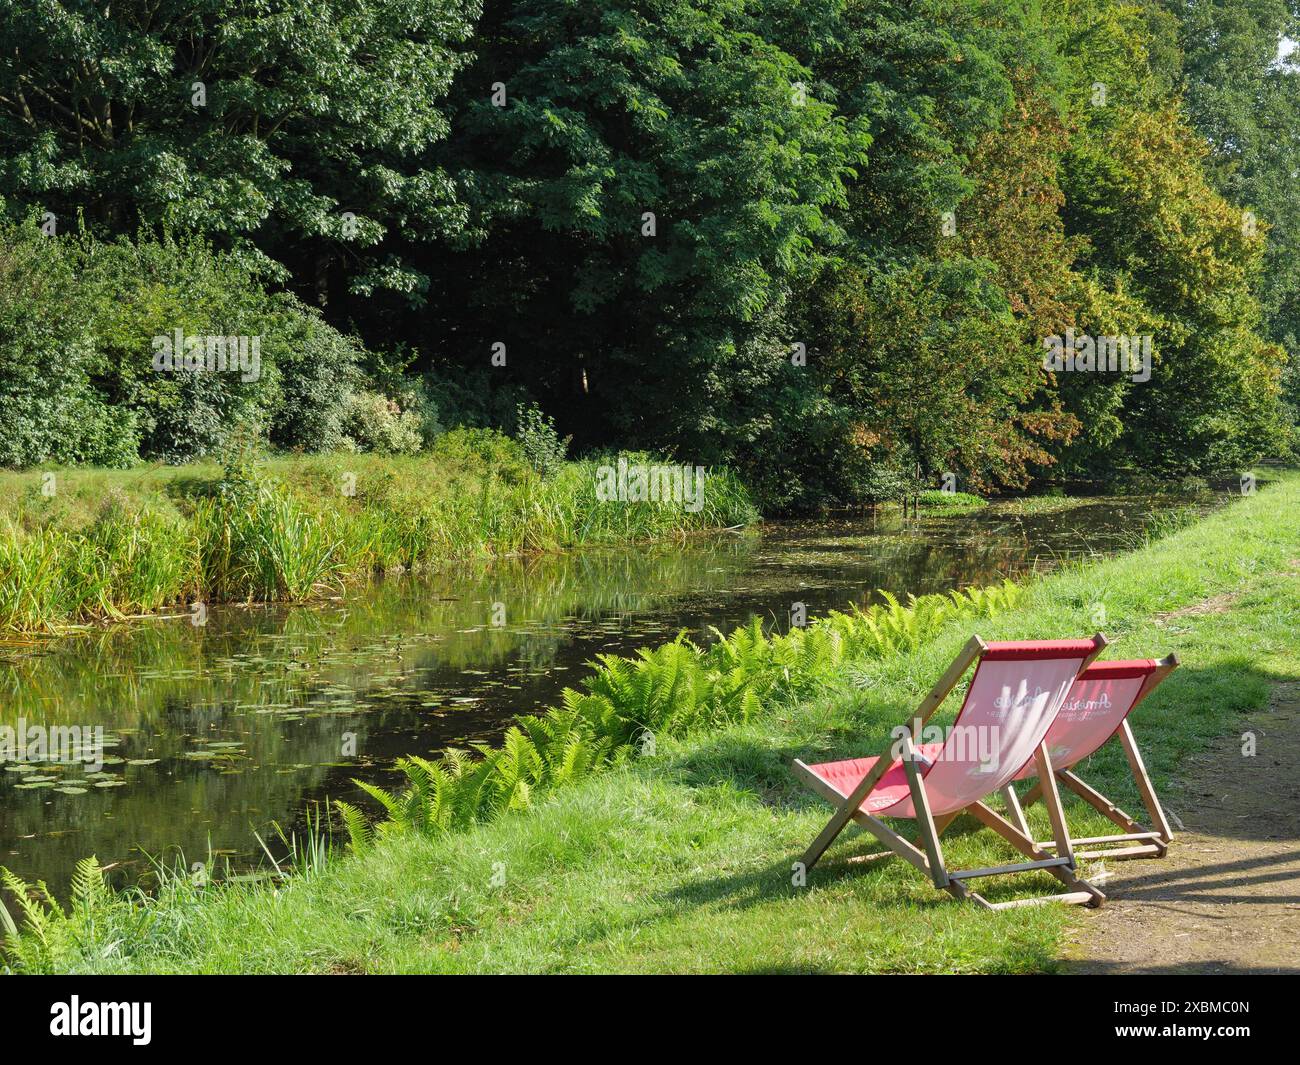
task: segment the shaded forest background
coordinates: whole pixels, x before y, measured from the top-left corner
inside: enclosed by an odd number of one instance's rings
[[[0,0],[0,464],[179,462],[221,454],[239,432],[281,449],[416,451],[456,425],[513,429],[520,405],[539,405],[581,453],[629,447],[737,469],[769,513],[880,498],[952,471],[960,487],[984,492],[1059,477],[1179,479],[1235,472],[1295,447],[1300,371],[1286,359],[1300,330],[1300,71],[1285,59],[1300,13],[1290,0],[917,0],[517,0],[123,0]],[[154,373],[150,338],[176,331],[262,337],[260,377]],[[1070,330],[1091,336],[1152,336],[1152,377],[1044,370],[1044,339]]]

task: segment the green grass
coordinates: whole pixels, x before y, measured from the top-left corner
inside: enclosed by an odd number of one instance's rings
[[[841,836],[802,888],[791,884],[791,865],[828,817],[828,807],[794,784],[787,761],[875,753],[891,726],[902,720],[973,630],[990,639],[1078,636],[1102,627],[1113,640],[1107,657],[1178,653],[1184,665],[1136,712],[1133,724],[1158,787],[1176,812],[1187,798],[1172,785],[1184,758],[1265,704],[1271,683],[1300,676],[1300,524],[1300,476],[1288,472],[1260,493],[1124,556],[1055,572],[1031,585],[1019,609],[992,619],[953,618],[937,636],[901,653],[840,664],[809,691],[770,698],[744,720],[710,722],[658,740],[655,754],[542,796],[533,807],[457,833],[394,832],[361,854],[314,861],[274,890],[239,884],[197,890],[182,878],[167,878],[154,899],[118,897],[84,917],[52,922],[41,944],[30,931],[10,958],[15,967],[59,971],[268,972],[693,971],[1040,972],[1054,969],[1075,911],[1060,906],[994,913],[958,904],[901,861],[849,864],[845,858],[881,849],[862,837]],[[960,819],[945,837],[946,856],[957,867],[1015,860],[993,835]],[[1121,755],[1108,747],[1081,771],[1124,805],[1139,805]],[[1055,880],[1029,876],[983,883],[980,891],[995,900],[1054,891]],[[1093,834],[1097,820],[1073,803],[1069,811],[1076,834]],[[1216,596],[1219,610],[1174,613]]]
[[[970,493],[954,491],[950,492],[933,489],[921,491],[917,497],[920,506],[940,508],[974,508],[986,506],[988,501],[981,497]]]
[[[567,462],[553,478],[536,475],[505,438],[458,431],[444,435],[430,453],[416,457],[353,455],[290,457],[221,466],[145,467],[125,472],[77,469],[0,474],[0,632],[51,632],[81,623],[128,618],[201,601],[307,601],[381,574],[438,566],[454,560],[561,550],[582,545],[638,542],[751,522],[758,517],[743,486],[727,471],[709,471],[698,510],[674,504],[604,502],[597,497],[596,462]]]

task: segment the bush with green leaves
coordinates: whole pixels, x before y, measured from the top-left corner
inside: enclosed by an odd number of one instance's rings
[[[49,461],[123,467],[142,458],[177,463],[223,453],[235,432],[251,426],[262,439],[285,449],[332,450],[346,446],[350,429],[361,446],[387,451],[411,452],[422,443],[416,416],[390,416],[382,397],[356,402],[364,387],[360,346],[289,294],[267,292],[268,278],[239,256],[220,252],[201,241],[141,238],[104,243],[86,235],[45,236],[34,224],[0,226],[0,402],[6,413],[0,429],[0,465],[22,467]],[[199,371],[171,368],[157,356],[163,343],[175,350],[178,333],[182,341],[237,338],[250,359],[244,368]]]
[[[515,435],[530,466],[544,477],[552,477],[563,466],[572,437],[561,438],[556,429],[554,419],[544,414],[535,403],[517,406]]]
[[[447,366],[419,375],[417,382],[424,401],[437,410],[438,425],[443,429],[462,427],[482,429],[509,425],[524,394],[523,387],[481,366]]]
[[[0,408],[4,413],[0,428],[0,466],[22,467],[52,461],[61,463],[84,462],[120,468],[137,460],[138,426],[134,412],[114,407],[103,391],[94,384],[100,364],[86,304],[77,286],[74,250],[66,242],[44,237],[33,227],[0,226]]]
[[[273,296],[270,312],[271,332],[277,341],[274,351],[280,373],[280,396],[278,406],[270,413],[270,442],[281,449],[328,453],[346,446],[351,394],[363,384],[359,366],[363,352],[359,342],[328,325],[318,312],[287,295]]]
[[[519,442],[493,429],[460,427],[448,431],[437,439],[430,454],[455,466],[466,466],[477,472],[490,472],[511,485],[526,477],[529,466]]]
[[[95,348],[91,376],[111,406],[133,412],[139,426],[140,457],[178,463],[220,452],[236,424],[264,424],[280,401],[278,361],[283,342],[275,330],[262,275],[235,257],[223,254],[197,239],[98,242],[84,235],[66,239],[76,268],[76,286],[62,297],[80,307]],[[247,374],[235,366],[224,370],[186,370],[179,357],[195,343],[204,357],[213,338],[241,337],[250,352],[255,344],[259,355]],[[177,362],[169,364],[155,357],[164,343]]]
[[[397,401],[374,391],[363,390],[353,393],[348,397],[344,426],[348,440],[361,449],[386,454],[413,454],[420,450],[424,441],[421,416],[414,411],[404,410]]]

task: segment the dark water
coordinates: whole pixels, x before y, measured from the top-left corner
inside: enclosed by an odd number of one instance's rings
[[[390,783],[394,758],[492,738],[512,716],[552,704],[562,687],[576,684],[595,655],[655,645],[685,628],[701,636],[761,615],[777,627],[786,627],[794,603],[805,603],[807,616],[872,600],[876,589],[919,594],[978,584],[1128,547],[1166,501],[1130,497],[1101,499],[1029,513],[1013,505],[905,521],[895,509],[853,519],[770,525],[760,531],[674,544],[501,562],[488,567],[383,583],[352,599],[310,608],[212,608],[203,627],[181,619],[150,621],[45,643],[0,646],[0,725],[102,727],[104,764],[95,774],[78,764],[26,761],[0,765],[0,864],[61,889],[77,859],[94,853],[120,883],[137,883],[155,858],[253,866],[275,823],[292,828],[314,801],[339,797],[373,808],[350,781],[354,776]]]

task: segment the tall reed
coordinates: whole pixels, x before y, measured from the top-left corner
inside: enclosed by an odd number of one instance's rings
[[[548,479],[510,466],[501,475],[491,467],[443,480],[424,493],[391,483],[382,473],[368,472],[367,491],[348,496],[329,484],[329,475],[309,484],[279,482],[255,465],[228,467],[219,481],[203,483],[177,506],[150,499],[135,507],[111,496],[89,525],[36,520],[29,529],[12,520],[0,525],[0,632],[52,632],[82,622],[121,619],[195,601],[307,601],[378,574],[436,566],[456,560],[659,539],[685,532],[747,523],[758,517],[742,485],[726,470],[706,474],[704,504],[694,512],[678,504],[609,502],[597,499],[595,462],[573,462]],[[430,459],[429,473],[447,472]]]

